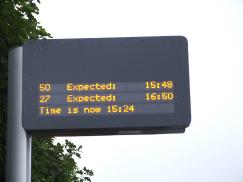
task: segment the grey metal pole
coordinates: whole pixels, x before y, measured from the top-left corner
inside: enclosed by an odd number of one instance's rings
[[[27,134],[22,125],[22,61],[23,61],[22,57],[23,49],[21,46],[10,51],[9,56],[9,75],[8,80],[9,78],[8,85],[8,110],[7,133],[7,145],[6,176],[6,182],[31,182],[31,136],[27,135]]]

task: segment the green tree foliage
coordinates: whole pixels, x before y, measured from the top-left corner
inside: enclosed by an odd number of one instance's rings
[[[81,158],[80,151],[82,146],[76,147],[74,144],[67,140],[65,140],[65,144],[56,143],[58,144],[54,145],[53,142],[53,138],[38,138],[38,140],[34,140],[33,143],[32,168],[33,166],[32,173],[32,180],[35,182],[44,182],[48,181],[53,182],[57,181],[72,182],[77,182],[90,181],[89,176],[93,176],[93,172],[85,167],[82,170],[78,169],[74,160],[73,157]]]
[[[28,0],[0,0],[0,181],[5,181],[5,167],[6,145],[6,132],[7,110],[7,79],[8,61],[7,63],[8,52],[11,48],[19,46],[29,39],[39,39],[51,37],[36,19],[36,16],[39,12],[37,5],[40,1]],[[93,175],[93,172],[87,168],[79,169],[75,163],[74,158],[80,158],[81,147],[77,147],[69,141],[67,141],[63,144],[58,143],[54,145],[53,138],[39,138],[33,138],[32,175],[32,181],[37,182],[41,182],[43,181],[48,182],[63,181],[67,182],[86,181],[90,181],[89,177]]]

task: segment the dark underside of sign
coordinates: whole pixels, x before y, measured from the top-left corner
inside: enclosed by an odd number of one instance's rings
[[[186,127],[184,126],[180,126],[182,127],[163,127],[157,128],[159,127],[149,128],[137,128],[139,127],[133,128],[125,128],[121,129],[116,128],[94,129],[77,129],[65,130],[67,129],[59,130],[33,130],[29,131],[29,134],[37,136],[90,136],[109,135],[135,135],[154,134],[163,134],[180,133],[184,133]]]

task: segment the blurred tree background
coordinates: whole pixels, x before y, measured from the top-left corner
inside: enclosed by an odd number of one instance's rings
[[[51,38],[51,35],[40,25],[35,16],[39,14],[39,10],[37,6],[40,1],[28,0],[1,0],[0,3],[0,181],[5,181],[6,139],[7,106],[7,95],[8,65],[8,51],[12,48],[22,45],[27,39],[36,39]],[[86,167],[79,169],[74,159],[75,158],[81,158],[81,146],[76,146],[70,141],[66,140],[64,144],[59,144],[61,143],[54,144],[54,138],[33,137],[32,152],[32,181],[35,182],[75,182],[91,181],[90,178],[93,174],[92,170],[87,169]]]

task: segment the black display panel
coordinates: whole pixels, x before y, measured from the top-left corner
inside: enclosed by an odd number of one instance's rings
[[[181,36],[169,36],[167,37],[140,37],[118,38],[98,38],[76,39],[59,39],[28,41],[23,47],[23,125],[26,130],[33,134],[70,135],[91,135],[124,134],[163,133],[171,133],[184,132],[185,128],[190,125],[190,99],[189,80],[187,40]]]

